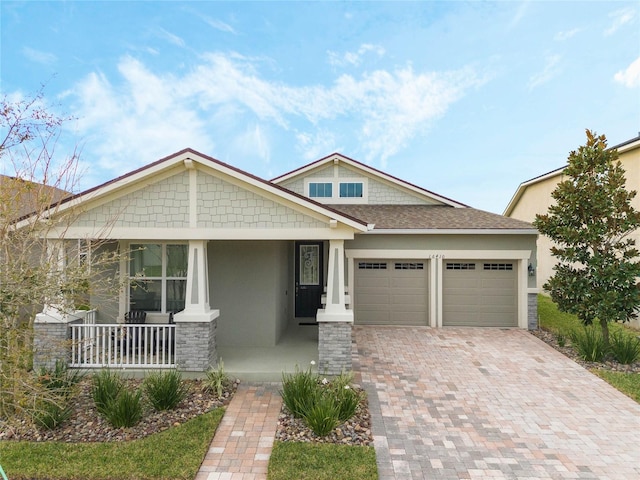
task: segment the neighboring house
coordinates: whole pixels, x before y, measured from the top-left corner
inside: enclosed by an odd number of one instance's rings
[[[116,310],[120,321],[127,310],[146,310],[148,322],[165,322],[170,312],[175,312],[176,326],[194,325],[190,333],[176,333],[176,355],[183,349],[211,349],[215,352],[186,369],[202,369],[215,355],[216,346],[276,346],[286,331],[302,324],[318,324],[320,367],[334,373],[351,364],[351,324],[501,327],[534,328],[536,320],[536,280],[529,265],[535,265],[536,231],[529,223],[473,209],[336,153],[269,181],[257,177],[188,148],[66,200],[61,209],[81,208],[72,224],[59,233],[67,239],[103,239],[111,242],[112,248],[132,252],[130,262],[121,263],[120,276],[130,287],[124,290],[117,306],[99,309],[99,322],[114,322],[102,312]]]
[[[560,182],[566,179],[564,172],[565,166],[521,183],[505,210],[503,215],[511,218],[533,223],[537,214],[545,214],[553,202],[552,193]],[[610,148],[618,150],[620,162],[625,171],[628,190],[640,190],[640,136]],[[553,268],[557,263],[550,251],[553,242],[547,237],[541,234],[538,239],[537,266],[537,287],[542,292],[542,287],[554,273]],[[640,230],[630,235],[640,246]],[[640,210],[640,196],[636,196],[632,203],[635,208]]]

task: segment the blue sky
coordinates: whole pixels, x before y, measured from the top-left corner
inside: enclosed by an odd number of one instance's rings
[[[88,188],[189,146],[267,180],[336,151],[440,194],[481,209],[502,213],[520,182],[564,165],[569,152],[585,142],[584,128],[594,129],[615,145],[637,136],[640,129],[640,2],[291,2],[137,2],[1,1],[0,76],[2,93],[15,98],[35,92],[43,82],[50,109],[75,116],[65,131],[57,152],[70,152],[75,144],[82,148],[83,188]]]

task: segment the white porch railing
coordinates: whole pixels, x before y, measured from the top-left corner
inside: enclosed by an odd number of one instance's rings
[[[97,324],[88,322],[83,324],[75,324],[69,325],[71,332],[71,360],[69,366],[77,368],[101,368],[105,367],[118,368],[175,368],[175,324]]]

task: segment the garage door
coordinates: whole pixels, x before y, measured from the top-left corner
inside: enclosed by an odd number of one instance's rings
[[[428,265],[426,261],[406,260],[376,260],[355,260],[355,266],[354,307],[356,324],[385,325],[428,325]]]
[[[494,261],[463,260],[454,262],[448,261],[443,262],[443,326],[480,326],[509,327],[518,325],[517,312],[517,262],[504,260]]]

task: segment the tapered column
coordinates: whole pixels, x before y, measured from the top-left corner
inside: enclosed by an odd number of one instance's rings
[[[219,310],[210,309],[209,298],[209,280],[207,250],[207,242],[200,240],[190,240],[189,245],[189,253],[185,305],[185,309],[174,316],[174,320],[176,324],[176,363],[179,369],[186,371],[205,371],[211,366],[216,364],[217,360],[216,330]]]

